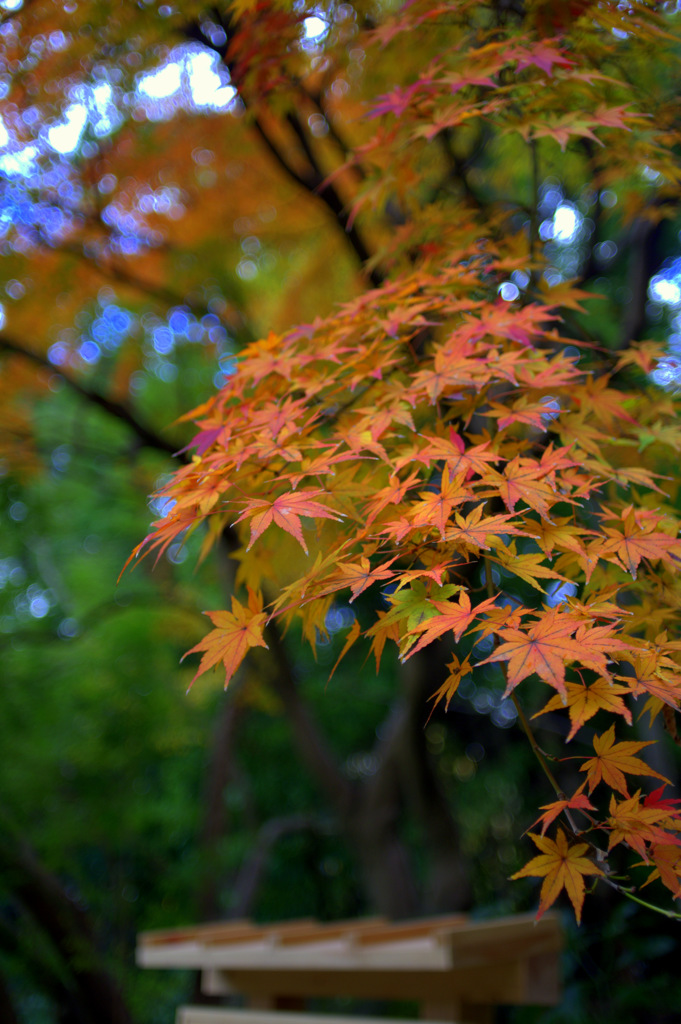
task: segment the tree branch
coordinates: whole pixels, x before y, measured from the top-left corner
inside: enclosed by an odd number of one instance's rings
[[[249,856],[242,865],[233,886],[233,898],[229,913],[230,918],[244,918],[252,915],[257,895],[265,873],[273,847],[285,836],[305,831],[322,832],[325,824],[315,817],[304,814],[293,814],[271,819],[264,824],[259,831],[255,843]]]
[[[284,173],[309,194],[317,198],[326,205],[362,265],[371,260],[371,253],[354,224],[351,225],[347,207],[333,184],[329,183],[322,172],[315,154],[297,115],[291,112],[286,116],[286,120],[296,136],[309,165],[308,174],[302,174],[289,162],[266,130],[261,118],[254,114],[251,123],[266,148]],[[183,31],[186,38],[192,39],[218,54],[225,64],[244,104],[248,108],[248,100],[240,86],[234,73],[234,62],[229,60],[228,43],[215,43],[203,30],[202,26],[195,21],[186,24]],[[227,23],[218,10],[214,8],[213,13],[217,23],[221,25],[226,35],[236,30],[236,25]],[[385,278],[375,267],[366,272],[373,287],[379,287]],[[301,92],[321,110],[319,105],[301,86]]]
[[[148,447],[170,455],[176,455],[182,461],[187,461],[187,456],[177,452],[178,446],[164,439],[149,427],[142,423],[128,407],[109,398],[95,389],[86,387],[62,369],[53,365],[46,356],[26,347],[3,332],[0,335],[0,350],[25,359],[61,378],[69,388],[92,404],[102,409],[127,426],[132,430],[141,446]]]

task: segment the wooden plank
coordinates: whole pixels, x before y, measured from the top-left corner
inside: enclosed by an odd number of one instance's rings
[[[559,991],[549,992],[547,984],[534,996],[526,964],[523,960],[498,964],[491,972],[488,966],[471,967],[445,972],[423,971],[317,971],[311,968],[308,972],[216,970],[205,971],[202,976],[202,990],[211,995],[242,994],[247,997],[261,995],[301,995],[307,997],[332,997],[340,995],[361,999],[406,1000],[444,1005],[459,1000],[470,1004],[497,1005],[552,1005],[559,1001]]]
[[[255,1010],[243,1010],[186,1006],[178,1009],[176,1017],[176,1024],[420,1024],[416,1021],[409,1021],[387,1018],[317,1014],[302,1012]],[[452,1022],[444,1020],[432,1024],[452,1024]]]

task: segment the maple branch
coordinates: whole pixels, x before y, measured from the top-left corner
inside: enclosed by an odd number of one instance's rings
[[[311,173],[303,176],[288,162],[266,131],[260,118],[255,117],[252,124],[263,143],[280,167],[293,180],[309,194],[317,196],[330,210],[362,265],[371,260],[371,254],[354,224],[351,225],[346,206],[334,186],[329,184],[313,163]],[[366,272],[372,286],[378,288],[385,278],[375,267]],[[303,145],[304,133],[300,127],[296,129],[288,114],[287,118],[308,157],[311,151],[306,141]]]
[[[621,895],[622,895],[641,906],[656,913],[673,920],[681,921],[681,913],[663,908],[644,900],[634,895],[632,891],[620,885],[605,874],[598,877]]]
[[[97,390],[86,387],[62,369],[53,365],[46,356],[25,347],[2,331],[0,335],[0,350],[23,358],[37,365],[62,379],[69,388],[92,404],[102,409],[129,427],[135,434],[141,446],[155,449],[171,455],[176,455],[178,446],[167,441],[141,422],[127,406],[109,398]],[[183,461],[187,461],[186,455],[177,455]]]
[[[350,146],[348,146],[340,135],[332,119],[328,114],[321,101],[321,97],[312,95],[305,87],[303,83],[299,84],[300,89],[303,94],[324,118],[328,127],[328,135],[336,144],[340,151],[346,161],[352,157],[353,152]],[[360,181],[366,180],[366,173],[356,160],[352,161],[352,169],[356,174]]]
[[[532,749],[543,771],[559,799],[563,801],[567,797],[549,767],[545,754],[537,742],[521,703],[514,690],[510,695],[515,707],[521,727],[525,733]],[[572,829],[577,835],[579,831],[566,808],[565,813]]]
[[[63,243],[58,246],[51,245],[39,232],[39,239],[44,248],[51,252],[62,252],[75,257],[83,262],[106,280],[114,281],[132,287],[143,295],[158,300],[165,306],[185,306],[195,313],[203,315],[208,311],[206,307],[193,302],[187,297],[176,292],[171,289],[146,280],[132,273],[121,265],[113,262],[107,263],[91,255],[81,246],[74,243]]]
[[[336,188],[322,172],[314,152],[296,114],[289,112],[285,118],[300,144],[310,168],[307,174],[301,174],[284,155],[266,130],[261,117],[254,113],[251,124],[266,148],[286,175],[312,196],[316,196],[331,212],[362,266],[371,260],[371,253],[355,225],[351,224],[347,208]],[[226,66],[244,104],[248,108],[249,104],[234,74],[234,65],[229,59],[227,42],[216,44],[197,22],[191,22],[184,26],[183,31],[186,37],[198,41],[208,49],[218,54]],[[366,271],[373,287],[379,287],[385,277],[375,268]],[[227,23],[218,10],[213,8],[214,16],[227,36],[236,27]],[[305,91],[305,95],[312,101],[310,94]]]
[[[559,800],[565,800],[566,796],[551,770],[544,753],[537,742],[530,724],[514,689],[510,695],[517,713],[521,727],[525,733],[536,758]],[[483,560],[484,564],[486,585],[488,597],[494,597],[494,584],[489,560],[486,556]],[[572,830],[576,835],[579,831],[567,808],[564,812]],[[506,682],[508,682],[507,675],[507,667],[503,663],[502,668]]]

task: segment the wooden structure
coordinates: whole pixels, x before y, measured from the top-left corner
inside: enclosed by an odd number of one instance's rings
[[[176,1024],[378,1024],[377,1018],[344,1017],[304,1013],[307,998],[344,996],[365,1000],[405,1000],[417,1002],[421,1020],[484,1024],[492,1021],[495,1005],[555,1005],[560,999],[559,954],[563,944],[558,918],[548,913],[537,922],[531,914],[476,921],[462,915],[393,923],[375,919],[325,924],[308,920],[261,926],[248,922],[229,922],[140,934],[136,961],[143,968],[190,969],[201,970],[203,991],[212,995],[243,995],[247,1010],[189,1007],[179,1009]],[[387,1021],[384,1017],[380,1024],[406,1024]]]

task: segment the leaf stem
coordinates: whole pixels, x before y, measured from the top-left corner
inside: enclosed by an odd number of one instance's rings
[[[646,901],[636,896],[628,889],[621,886],[605,875],[599,876],[600,880],[604,881],[622,895],[641,906],[670,919],[681,921],[681,913],[672,910],[668,910]]]

